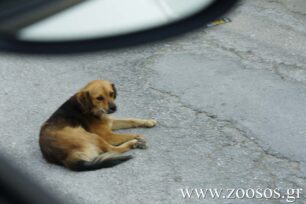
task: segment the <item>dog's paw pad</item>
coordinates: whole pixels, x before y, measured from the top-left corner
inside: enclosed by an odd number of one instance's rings
[[[136,149],[147,149],[148,147],[147,143],[144,139],[140,138],[138,139],[137,140],[137,144],[136,142],[133,146],[134,149],[138,148]]]
[[[149,128],[154,127],[157,123],[157,121],[152,119],[148,120],[146,120],[144,124],[145,127]]]

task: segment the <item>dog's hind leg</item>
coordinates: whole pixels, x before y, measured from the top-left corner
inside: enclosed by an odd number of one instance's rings
[[[131,156],[127,155],[119,155],[133,148],[138,144],[138,140],[134,139],[124,143],[118,146],[114,146],[105,141],[104,139],[99,136],[95,134],[83,131],[82,135],[87,138],[86,142],[82,143],[82,146],[72,149],[66,154],[68,154],[66,158],[63,162],[63,165],[72,170],[79,171],[97,170],[98,169],[111,167],[126,161],[132,158]]]
[[[120,145],[125,143],[136,139],[137,141],[137,143],[131,148],[145,149],[147,148],[147,144],[145,140],[143,135],[135,134],[116,133],[115,133],[111,133],[109,134],[104,136],[103,138],[110,144],[116,146]]]
[[[136,119],[130,118],[132,119],[112,119],[112,130],[125,129],[141,127],[148,128],[154,127],[156,125],[157,121],[152,119]]]
[[[137,140],[136,144],[132,144],[132,148],[146,149],[147,145],[143,135],[136,134],[116,133],[113,132],[107,128],[111,128],[111,122],[113,121],[110,121],[109,125],[105,126],[105,124],[98,124],[92,125],[90,131],[92,132],[86,134],[93,134],[91,138],[96,138],[96,136],[99,136],[100,140],[99,141],[101,147],[100,148],[104,151],[110,151],[111,147],[108,146],[110,145],[118,147],[125,144],[125,143],[129,143],[130,141]],[[124,123],[127,124],[127,121],[122,122],[124,120],[120,120],[121,125],[120,123],[121,128]],[[128,128],[126,125],[123,127]]]

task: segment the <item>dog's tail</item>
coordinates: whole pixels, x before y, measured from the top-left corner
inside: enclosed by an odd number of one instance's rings
[[[133,158],[131,155],[129,155],[123,156],[118,153],[110,152],[105,152],[107,153],[103,153],[98,156],[91,161],[86,161],[82,160],[78,161],[68,168],[72,169],[70,170],[79,171],[88,171],[97,170],[103,168],[107,168],[112,167],[129,160]]]

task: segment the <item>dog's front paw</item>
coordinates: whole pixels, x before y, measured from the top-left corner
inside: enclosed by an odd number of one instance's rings
[[[149,128],[150,128],[154,127],[157,123],[157,121],[152,119],[148,119],[150,120],[145,120],[144,123],[144,127]]]
[[[133,145],[133,148],[136,149],[136,148],[139,149],[147,149],[148,147],[147,142],[142,138],[137,138],[137,142]]]

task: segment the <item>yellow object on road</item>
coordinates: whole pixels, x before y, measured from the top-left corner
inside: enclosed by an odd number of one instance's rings
[[[230,22],[232,21],[228,18],[224,18],[226,17],[219,19],[218,19],[206,25],[206,27],[212,27],[223,24]]]

